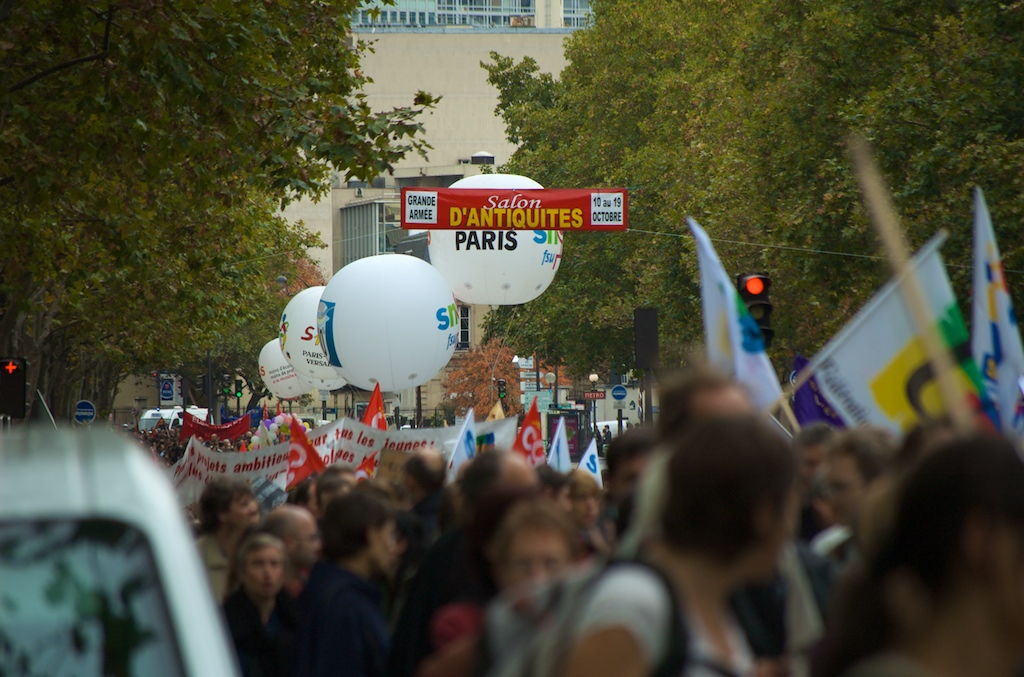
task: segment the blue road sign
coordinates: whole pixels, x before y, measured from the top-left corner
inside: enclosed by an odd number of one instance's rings
[[[617,385],[612,388],[611,393],[613,400],[625,400],[627,396],[627,389],[621,385]]]
[[[76,403],[75,409],[74,420],[80,424],[88,424],[94,421],[96,417],[96,407],[91,401],[85,400],[81,400]]]

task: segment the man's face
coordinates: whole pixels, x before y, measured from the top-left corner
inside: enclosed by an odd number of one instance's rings
[[[809,494],[814,480],[820,471],[825,461],[825,444],[817,444],[815,445],[806,445],[800,448],[799,467],[799,479],[802,496],[807,497]]]
[[[390,580],[397,570],[399,559],[397,544],[398,540],[396,525],[395,521],[391,520],[378,527],[370,527],[368,531],[368,544],[374,575]]]
[[[249,596],[257,600],[268,600],[274,598],[282,588],[284,579],[284,561],[281,551],[276,547],[269,546],[256,549],[247,555],[239,580]]]
[[[614,475],[609,475],[607,488],[609,496],[613,501],[617,501],[633,492],[637,485],[651,457],[651,454],[644,454],[639,456],[621,461],[616,466]]]
[[[221,524],[226,526],[235,531],[240,531],[252,526],[258,526],[260,519],[259,505],[253,495],[241,493],[235,495],[228,510],[220,514]]]
[[[295,530],[286,544],[289,557],[293,566],[299,569],[310,569],[320,556],[321,548],[321,537],[316,523],[311,514],[297,518]]]
[[[852,525],[856,517],[865,494],[866,486],[853,456],[846,454],[834,454],[828,461],[826,465],[826,479],[836,522],[843,525]]]

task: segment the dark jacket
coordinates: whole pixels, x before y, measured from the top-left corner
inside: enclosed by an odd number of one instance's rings
[[[429,495],[412,507],[411,511],[420,521],[423,527],[423,533],[427,544],[431,545],[436,541],[440,534],[439,523],[439,517],[443,496],[443,490],[439,490]]]
[[[412,677],[420,661],[434,651],[430,636],[430,627],[436,611],[449,603],[460,601],[484,604],[496,593],[493,582],[482,580],[471,563],[468,529],[460,527],[443,534],[427,553],[410,586],[408,597],[401,611],[395,631],[387,672],[388,677]]]
[[[267,625],[263,624],[257,608],[242,589],[238,589],[225,600],[223,610],[244,677],[285,677],[288,673],[288,663],[291,644],[296,625],[294,603],[284,590],[278,594],[274,611]]]
[[[297,600],[297,607],[299,620],[291,673],[294,677],[384,677],[384,667],[390,644],[382,603],[382,596],[379,586],[333,564],[321,561],[314,565],[305,587]]]

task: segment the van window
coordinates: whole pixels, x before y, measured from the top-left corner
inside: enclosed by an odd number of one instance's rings
[[[0,674],[99,677],[109,675],[177,677],[183,674],[177,643],[170,621],[165,598],[147,539],[136,528],[116,521],[99,519],[60,519],[52,520],[0,522]]]

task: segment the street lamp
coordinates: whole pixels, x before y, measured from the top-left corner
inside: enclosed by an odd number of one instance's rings
[[[556,374],[552,372],[549,372],[544,375],[545,382],[553,389],[553,401],[554,407],[557,411],[558,405],[558,389],[556,384],[557,378]]]
[[[593,440],[597,425],[596,400],[589,400],[588,402],[590,406],[590,416],[588,422],[588,426],[590,429],[590,436]],[[591,373],[588,378],[591,384],[591,389],[596,391],[596,385],[599,379],[598,373]]]

